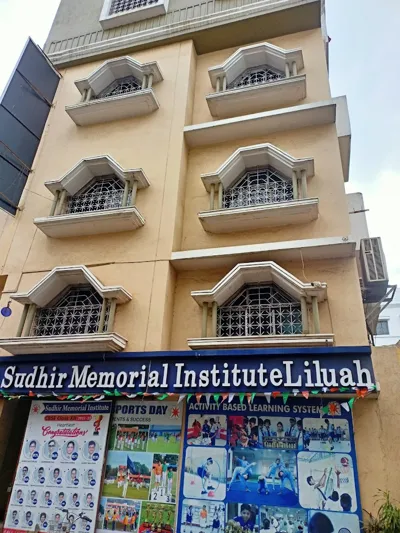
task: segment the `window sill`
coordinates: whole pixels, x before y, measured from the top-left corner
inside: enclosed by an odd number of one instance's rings
[[[38,354],[65,353],[96,352],[119,352],[125,349],[127,343],[126,339],[117,333],[106,333],[98,334],[71,335],[31,337],[17,337],[0,339],[0,348],[1,348],[13,355]]]
[[[167,14],[169,0],[161,0],[155,4],[141,7],[120,13],[109,15],[111,4],[111,0],[105,0],[104,7],[100,19],[100,23],[103,29],[106,30],[119,27],[139,21]]]
[[[153,89],[144,89],[133,93],[89,101],[70,106],[66,106],[65,110],[73,121],[79,126],[85,126],[140,116],[150,114],[159,108],[159,104],[154,93]]]
[[[306,75],[300,75],[268,83],[246,87],[233,89],[207,95],[206,99],[212,116],[216,118],[227,118],[255,113],[258,112],[288,106],[295,104],[306,97]]]
[[[205,231],[212,233],[228,233],[253,230],[265,228],[307,223],[318,218],[318,206],[319,202],[318,198],[310,198],[302,200],[295,200],[287,202],[267,205],[262,205],[206,211],[198,214],[201,223]]]
[[[34,219],[34,223],[46,236],[54,238],[64,238],[76,236],[83,236],[122,232],[136,230],[144,225],[145,220],[139,211],[136,207],[128,207],[112,210],[91,212],[79,214],[68,214],[38,218]]]
[[[330,346],[334,345],[334,334],[308,334],[306,335],[289,335],[271,336],[237,337],[220,337],[198,338],[191,338],[187,340],[189,348],[194,350],[207,349],[251,348],[262,347],[293,347],[310,346],[315,347]]]

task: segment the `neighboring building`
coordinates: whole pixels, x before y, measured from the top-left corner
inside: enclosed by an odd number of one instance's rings
[[[376,346],[380,346],[397,344],[400,339],[400,293],[397,289],[393,299],[381,313],[378,320],[375,338],[374,336]]]
[[[332,97],[328,79],[328,40],[325,28],[324,0],[241,1],[190,2],[190,0],[62,0],[44,51],[62,75],[33,166],[15,216],[0,211],[1,306],[13,312],[0,322],[2,393],[34,397],[51,392],[66,402],[75,395],[86,401],[96,394],[117,397],[140,393],[143,409],[151,392],[164,401],[167,394],[192,395],[204,411],[201,433],[198,420],[190,420],[191,438],[205,445],[216,442],[215,461],[210,461],[209,451],[186,452],[185,459],[164,459],[164,471],[156,455],[139,467],[125,452],[157,451],[157,438],[164,438],[162,451],[184,440],[185,429],[165,429],[168,419],[113,423],[109,444],[124,460],[106,466],[103,494],[120,498],[100,503],[101,524],[96,527],[108,529],[108,512],[118,507],[130,519],[139,511],[142,529],[173,531],[177,522],[148,503],[136,506],[131,490],[145,489],[154,469],[156,497],[167,469],[174,495],[163,485],[167,504],[178,504],[177,516],[181,518],[193,497],[207,502],[210,517],[227,509],[222,521],[247,509],[240,505],[254,500],[232,496],[225,490],[238,458],[228,455],[227,439],[242,426],[239,442],[257,441],[256,429],[267,421],[246,416],[210,420],[210,395],[224,394],[226,403],[237,393],[260,394],[255,399],[268,413],[267,392],[282,412],[299,402],[299,413],[311,413],[318,421],[295,419],[270,446],[268,428],[259,446],[266,446],[263,468],[256,475],[266,475],[265,467],[276,460],[270,448],[291,448],[285,472],[269,474],[272,483],[280,479],[293,498],[272,503],[273,506],[302,507],[300,522],[310,521],[317,505],[298,498],[291,483],[302,472],[295,450],[309,449],[303,434],[309,424],[320,423],[320,407],[327,408],[324,393],[341,414],[342,427],[334,419],[317,442],[325,453],[302,457],[304,462],[328,460],[330,474],[340,467],[347,487],[347,513],[332,517],[335,529],[350,527],[358,533],[361,512],[351,416],[339,404],[355,394],[376,396],[364,305],[375,305],[386,292],[388,281],[380,241],[353,236],[344,184],[349,179],[350,129],[346,97]],[[371,400],[371,407],[354,411],[354,424],[361,428],[356,440],[362,501],[370,502],[377,490],[368,477],[380,472],[378,464],[368,463],[365,419],[379,416]],[[3,437],[4,464],[16,465],[29,411],[27,402],[2,402],[2,425],[16,404],[13,425]],[[266,524],[268,509],[259,502],[251,511],[257,524]],[[74,448],[63,432],[56,443],[65,458]],[[178,470],[192,476],[189,488],[180,488],[174,476]],[[72,499],[72,470],[64,465],[63,478]],[[333,468],[335,446],[348,455]],[[32,443],[31,425],[27,426],[24,455]],[[89,457],[88,447],[95,445],[85,441],[77,457]],[[376,455],[385,456],[380,439],[376,439]],[[99,489],[84,465],[85,480]],[[229,379],[243,367],[241,383]],[[3,475],[3,493],[14,472]],[[333,492],[333,474],[323,484]],[[243,396],[232,405],[244,411]],[[320,478],[328,467],[318,464]]]

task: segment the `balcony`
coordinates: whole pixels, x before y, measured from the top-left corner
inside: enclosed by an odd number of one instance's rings
[[[114,160],[109,156],[98,156],[82,160],[65,175],[60,179],[44,183],[54,197],[49,217],[34,218],[34,223],[46,236],[54,238],[63,238],[111,233],[136,230],[144,225],[145,219],[135,205],[138,190],[148,187],[149,183],[142,169],[135,169],[125,170]]]
[[[153,112],[159,108],[159,104],[153,90],[153,83],[161,82],[162,76],[156,62],[143,64],[128,57],[123,57],[107,61],[92,73],[89,77],[76,81],[75,84],[81,94],[81,103],[66,106],[65,111],[78,126],[86,126],[145,115]]]
[[[327,285],[321,282],[303,283],[275,263],[267,260],[266,262],[238,264],[217,284],[212,289],[192,292],[192,296],[202,309],[202,333],[200,338],[189,338],[187,342],[190,348],[195,350],[204,349],[233,348],[306,346],[331,346],[334,342],[334,334],[320,332],[319,304],[327,299]]]
[[[220,167],[215,173],[205,174],[200,177],[210,197],[210,210],[198,213],[199,219],[205,231],[212,233],[224,233],[245,231],[310,222],[318,217],[318,198],[309,198],[307,180],[314,175],[314,161],[310,158],[300,159],[292,157],[270,143],[239,148]]]
[[[104,286],[85,266],[73,266],[71,267],[56,267],[29,291],[12,295],[12,299],[24,305],[19,325],[15,337],[0,339],[0,347],[13,355],[94,352],[119,352],[127,346],[127,340],[113,329],[117,305],[126,303],[132,299],[131,295],[120,286]]]
[[[211,83],[216,92],[212,94],[207,95],[206,99],[212,116],[220,119],[244,115],[277,108],[293,105],[306,97],[306,75],[298,75],[298,71],[304,68],[303,55],[300,49],[286,50],[267,43],[263,43],[240,48],[221,65],[208,69]]]

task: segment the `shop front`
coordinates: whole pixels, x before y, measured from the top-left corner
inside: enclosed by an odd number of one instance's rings
[[[12,484],[4,528],[6,533],[29,531],[92,533],[96,530],[125,531],[139,533],[216,533],[229,532],[296,533],[360,533],[361,510],[352,415],[352,405],[358,399],[376,397],[377,392],[369,347],[326,348],[103,354],[75,354],[51,357],[23,356],[3,359],[0,366],[0,387],[3,401],[30,402],[23,438]]]

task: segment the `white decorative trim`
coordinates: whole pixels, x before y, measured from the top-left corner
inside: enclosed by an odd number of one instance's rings
[[[296,49],[286,50],[268,43],[261,43],[240,48],[226,60],[223,64],[213,67],[208,70],[212,86],[215,88],[217,83],[217,77],[226,76],[228,85],[234,81],[239,75],[249,68],[263,65],[267,65],[280,71],[285,72],[285,64],[295,62],[299,71],[304,68],[303,54],[301,49]]]
[[[66,106],[65,109],[70,118],[79,126],[85,126],[103,123],[150,114],[155,111],[160,107],[154,92],[151,88],[120,95],[92,100],[74,105]]]
[[[39,218],[34,218],[34,224],[45,234],[49,237],[56,238],[64,238],[76,236],[104,234],[135,230],[143,226],[146,221],[136,207],[126,207],[118,209],[69,214]]]
[[[111,333],[70,335],[30,337],[22,337],[4,338],[0,339],[0,347],[13,355],[28,355],[41,354],[64,353],[107,352],[119,352],[125,349],[128,341],[123,337],[117,333]]]
[[[332,100],[300,105],[287,108],[257,113],[250,115],[203,123],[184,127],[185,138],[190,148],[199,146],[212,145],[230,141],[263,136],[273,133],[329,124],[334,124],[336,119],[336,102]]]
[[[241,6],[237,8],[214,12],[191,19],[187,18],[181,21],[146,30],[101,41],[70,48],[49,54],[51,61],[56,65],[68,65],[75,62],[79,62],[87,58],[94,58],[99,55],[114,55],[122,51],[131,50],[136,47],[153,47],[158,44],[191,34],[197,44],[199,37],[204,34],[204,29],[219,27],[229,23],[247,21],[253,18],[267,16],[278,11],[286,10],[289,16],[284,19],[287,23],[286,27],[281,28],[282,34],[299,32],[316,28],[315,19],[318,18],[319,4],[316,0],[260,0],[254,4]],[[307,20],[304,16],[293,18],[289,9],[304,6],[308,7],[312,3],[315,7],[314,12],[307,10]],[[235,45],[230,41],[226,43],[226,49]],[[265,32],[270,31],[269,36],[274,30],[266,27]],[[247,26],[251,28],[251,24],[247,22]]]
[[[301,261],[301,257],[305,260],[319,260],[355,257],[356,247],[356,242],[352,237],[345,236],[341,237],[332,237],[274,242],[213,248],[193,249],[171,253],[171,262],[175,269],[179,271],[219,268],[231,268],[242,261],[257,261],[272,260],[281,262],[286,261]]]
[[[201,178],[207,191],[210,191],[211,184],[218,184],[220,181],[225,189],[229,188],[240,175],[250,168],[271,166],[291,180],[293,170],[299,171],[305,170],[308,178],[314,176],[314,162],[313,158],[296,158],[287,153],[270,143],[264,143],[240,148],[235,151],[214,173],[202,174]]]
[[[220,119],[249,114],[265,110],[292,105],[302,100],[306,97],[306,75],[300,75],[276,81],[232,89],[206,95],[206,100],[212,116]]]
[[[318,198],[310,198],[303,200],[295,200],[288,202],[284,202],[273,204],[214,210],[212,211],[200,212],[198,216],[205,231],[212,233],[228,233],[242,231],[247,231],[272,227],[279,227],[287,225],[308,223],[318,218]]]
[[[104,286],[91,272],[88,268],[82,265],[74,266],[62,266],[56,267],[43,278],[32,288],[28,292],[12,294],[10,297],[14,300],[22,304],[29,304],[33,303],[40,307],[44,307],[60,294],[63,290],[72,285],[89,284],[104,298],[115,298],[118,304],[126,303],[132,299],[132,295],[121,286]]]
[[[166,14],[168,8],[169,0],[160,0],[155,4],[148,5],[119,13],[110,15],[110,11],[112,0],[104,0],[104,2],[99,22],[104,30],[106,30],[121,26],[142,20]]]
[[[247,284],[254,283],[274,283],[280,287],[294,298],[298,300],[302,297],[306,297],[309,302],[312,296],[317,296],[320,302],[326,300],[327,296],[327,284],[323,282],[304,283],[287,271],[273,261],[263,261],[265,262],[243,263],[238,264],[211,289],[200,291],[192,291],[191,295],[200,306],[205,302],[211,303],[215,302],[219,305],[223,304],[241,288]]]
[[[107,60],[95,70],[87,77],[75,81],[75,84],[82,95],[86,89],[91,89],[96,97],[99,94],[116,80],[130,76],[133,76],[142,82],[145,75],[153,74],[153,83],[157,83],[163,80],[163,78],[157,62],[142,63],[128,56]]]
[[[268,348],[277,347],[295,347],[308,346],[313,347],[334,346],[334,334],[305,334],[303,335],[289,335],[267,336],[230,337],[189,338],[187,341],[189,347],[193,350],[210,349],[259,348],[264,347]]]
[[[138,189],[149,187],[150,184],[142,168],[136,169],[124,169],[109,155],[99,155],[85,158],[80,161],[62,177],[57,180],[46,181],[45,186],[54,194],[58,191],[66,190],[69,195],[73,196],[90,182],[94,177],[112,174],[116,176],[123,182],[127,181],[131,182],[135,180],[138,184]]]

